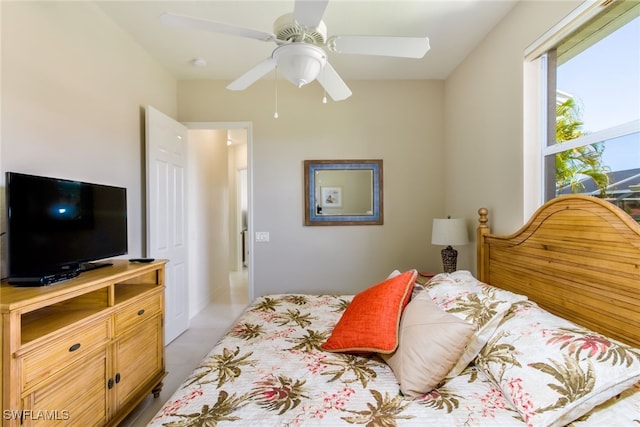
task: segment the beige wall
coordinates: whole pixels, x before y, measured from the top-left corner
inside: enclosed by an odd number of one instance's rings
[[[228,186],[226,130],[198,130],[190,129],[188,133],[188,201],[189,269],[189,310],[191,314],[197,313],[207,306],[213,296],[225,291],[225,287],[228,283],[229,233]]]
[[[1,184],[4,188],[4,171],[17,171],[127,187],[128,195],[129,256],[140,256],[142,248],[142,193],[144,106],[152,105],[169,115],[176,116],[176,81],[114,24],[94,4],[82,2],[0,2],[2,47],[0,160],[2,172]]]
[[[467,218],[470,230],[474,229],[478,208],[485,207],[489,209],[490,223],[496,233],[511,233],[523,224],[523,162],[532,160],[523,158],[523,59],[525,48],[542,35],[582,2],[580,1],[521,1],[492,31],[445,82],[445,124],[446,142],[444,155],[448,180],[444,184],[445,210],[453,216]],[[475,248],[473,244],[460,249],[459,256],[464,265],[473,265],[475,261]]]
[[[271,242],[254,244],[254,283],[256,296],[273,292],[304,291],[353,292],[385,278],[393,269],[419,268],[423,269],[440,269],[438,249],[429,244],[431,217],[442,214],[443,194],[443,81],[422,81],[382,82],[354,81],[348,82],[354,94],[348,101],[321,103],[323,93],[316,83],[299,90],[287,82],[278,83],[279,119],[274,119],[274,80],[265,78],[243,92],[231,92],[225,89],[226,82],[206,81],[180,81],[178,88],[178,119],[184,122],[231,121],[250,121],[253,129],[253,195],[254,231],[269,231]],[[384,162],[384,226],[303,227],[303,160],[308,159],[354,159],[381,158]]]
[[[150,104],[183,122],[251,122],[253,133],[253,193],[254,231],[270,231],[270,243],[255,243],[255,294],[294,291],[352,292],[364,288],[396,269],[440,270],[439,248],[429,245],[431,218],[446,215],[466,217],[472,231],[478,206],[489,207],[496,232],[509,232],[522,223],[522,177],[522,56],[525,48],[581,2],[523,1],[493,30],[446,81],[348,81],[354,95],[344,102],[321,104],[322,92],[316,83],[300,90],[285,82],[278,83],[280,119],[273,119],[275,87],[273,80],[265,78],[244,92],[226,91],[224,81],[176,81],[114,25],[95,5],[83,2],[2,2],[2,100],[0,150],[2,171],[15,170],[126,186],[129,191],[130,255],[138,255],[142,249],[143,106]],[[331,159],[382,158],[384,162],[385,226],[303,227],[303,159]],[[459,268],[473,269],[473,245],[460,248]]]

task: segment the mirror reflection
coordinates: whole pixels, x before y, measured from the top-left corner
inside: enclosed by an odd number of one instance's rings
[[[315,173],[315,190],[316,210],[317,214],[328,215],[373,215],[373,170],[353,170],[345,169],[343,170],[317,170]]]
[[[359,225],[382,224],[382,160],[307,160],[305,164],[305,225]]]

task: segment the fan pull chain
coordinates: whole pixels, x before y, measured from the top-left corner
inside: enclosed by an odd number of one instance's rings
[[[326,90],[323,85],[323,89],[324,93],[323,95],[322,102],[323,104],[327,104],[327,101]],[[321,71],[324,78],[324,66]]]
[[[278,112],[278,94],[277,75],[277,66],[275,69],[275,106],[274,119],[276,119],[279,117]]]

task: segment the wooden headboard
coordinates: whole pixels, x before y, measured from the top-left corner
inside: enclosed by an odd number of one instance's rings
[[[571,195],[556,198],[544,204],[520,230],[508,236],[492,235],[487,225],[487,209],[481,209],[477,232],[478,278],[485,283],[525,295],[549,311],[589,328],[640,348],[640,226],[626,213],[609,202],[591,196]]]

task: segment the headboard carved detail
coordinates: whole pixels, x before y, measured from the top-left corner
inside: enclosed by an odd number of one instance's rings
[[[640,347],[640,226],[627,214],[612,204],[594,197],[580,195],[561,196],[543,205],[521,229],[508,236],[492,235],[487,225],[487,212],[481,208],[477,232],[478,278],[495,286],[526,295],[549,311],[607,335]]]

